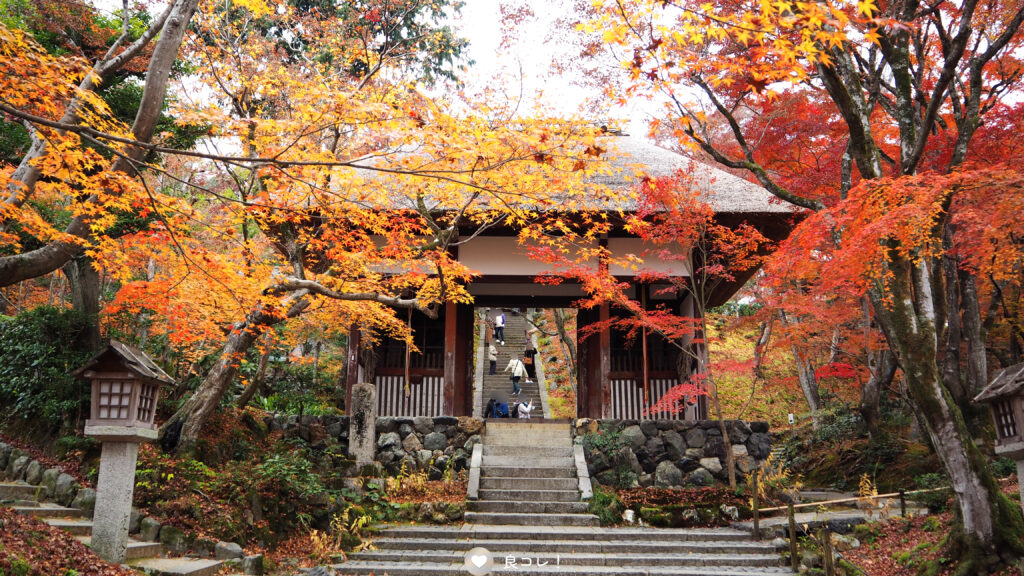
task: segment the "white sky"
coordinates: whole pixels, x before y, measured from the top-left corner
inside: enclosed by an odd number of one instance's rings
[[[503,50],[500,46],[501,37],[500,6],[503,0],[468,0],[455,24],[464,38],[469,40],[469,57],[476,63],[462,78],[470,89],[480,86],[495,86],[495,77],[510,97],[518,97],[521,88],[524,103],[520,110],[530,110],[530,104],[537,104],[562,116],[577,116],[590,92],[572,83],[574,79],[549,75],[550,64],[560,48],[549,40],[553,21],[572,4],[563,0],[531,0],[536,16],[517,28],[513,45]],[[628,122],[627,131],[640,137],[646,134],[649,111],[655,109],[651,104],[637,102],[625,109],[614,109],[612,115]]]
[[[573,84],[572,79],[548,74],[551,63],[559,48],[548,40],[554,20],[572,5],[572,0],[524,0],[532,4],[535,16],[516,29],[514,44],[505,50],[501,49],[501,0],[466,0],[460,15],[453,23],[461,35],[469,41],[468,57],[476,63],[461,77],[470,92],[484,88],[499,89],[511,99],[518,99],[523,94],[518,113],[525,115],[538,108],[565,117],[578,116],[589,92]],[[616,108],[610,113],[615,119],[627,121],[626,128],[631,134],[643,137],[647,132],[647,123],[651,115],[657,112],[657,107],[647,102],[636,102],[625,108]],[[121,8],[123,0],[91,0],[100,10],[109,13]],[[155,12],[164,9],[166,0],[158,0],[150,4],[150,10]],[[604,122],[609,118],[585,118],[591,120]]]

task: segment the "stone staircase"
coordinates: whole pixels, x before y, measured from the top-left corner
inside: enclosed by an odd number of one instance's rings
[[[374,550],[352,554],[348,562],[333,566],[338,575],[444,576],[467,573],[465,556],[472,549],[481,547],[489,551],[494,566],[492,573],[520,574],[524,576],[562,574],[577,576],[595,575],[642,576],[756,576],[793,575],[792,571],[785,567],[778,550],[770,543],[752,542],[748,532],[731,529],[680,529],[612,528],[569,526],[497,526],[465,525],[461,527],[400,526],[386,529],[372,542]]]
[[[481,406],[485,407],[489,399],[493,398],[500,402],[510,402],[512,387],[510,376],[510,372],[502,372],[512,357],[521,359],[526,348],[525,333],[529,324],[521,314],[510,310],[505,310],[506,323],[505,328],[505,344],[501,345],[495,342],[495,347],[498,352],[497,373],[493,375],[489,374],[489,365],[486,361],[486,350],[484,356],[483,383],[482,387]],[[525,377],[520,380],[520,385],[522,389],[519,399],[525,402],[532,401],[535,408],[531,414],[533,420],[544,419],[539,383],[535,380],[528,384]],[[498,313],[494,310],[492,316]]]
[[[8,506],[18,513],[36,518],[73,536],[86,545],[90,545],[93,522],[82,509],[62,506],[45,500],[47,489],[43,486],[32,485],[22,481],[0,483],[0,505]],[[187,558],[162,558],[162,545],[157,542],[143,542],[129,539],[126,555],[127,563],[133,567],[149,574],[160,576],[212,576],[220,573],[223,562],[218,560]]]
[[[488,420],[486,425],[482,446],[482,457],[479,468],[479,484],[478,499],[469,501],[465,517],[466,523],[509,525],[549,526],[597,526],[599,522],[596,516],[586,512],[589,503],[582,501],[570,425],[566,423],[550,422]]]

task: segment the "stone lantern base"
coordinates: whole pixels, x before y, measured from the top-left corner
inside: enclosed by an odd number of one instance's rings
[[[85,434],[103,441],[101,455],[91,542],[92,549],[103,559],[112,563],[121,563],[125,562],[137,461],[138,443],[157,438],[157,430],[132,427],[97,425],[86,424]]]

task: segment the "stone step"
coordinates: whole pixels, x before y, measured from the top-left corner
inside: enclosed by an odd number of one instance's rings
[[[425,538],[394,537],[390,533],[373,541],[374,546],[381,550],[465,550],[478,545],[494,552],[566,553],[609,554],[655,554],[776,555],[777,550],[769,543],[746,541],[680,541],[667,538],[640,541],[595,539],[591,540],[560,540],[555,537],[547,539],[540,535],[538,528],[545,525],[539,524],[534,528],[535,539],[510,539],[476,538],[464,540]]]
[[[511,419],[489,419],[486,428],[486,436],[493,441],[499,441],[506,438],[520,438],[525,437],[552,440],[571,444],[572,438],[570,430],[562,428],[567,426],[563,423],[547,424],[543,422],[533,422],[529,420],[516,421]]]
[[[501,433],[507,431],[531,431],[549,433],[560,433],[571,438],[571,431],[570,424],[566,422],[554,422],[532,423],[528,422],[516,423],[497,421],[488,422],[487,429],[488,432]]]
[[[490,501],[496,500],[505,501],[554,502],[576,502],[580,501],[580,492],[577,490],[529,490],[513,489],[509,490],[501,489],[479,489],[479,500]]]
[[[599,520],[597,516],[589,514],[540,514],[495,512],[465,512],[464,521],[468,523],[476,523],[496,525],[557,526],[599,526]]]
[[[37,501],[41,500],[47,496],[47,488],[44,486],[36,486],[23,482],[14,482],[12,483],[0,483],[0,500],[16,500]]]
[[[481,464],[482,468],[492,467],[510,467],[519,465],[535,467],[560,468],[570,468],[575,469],[575,460],[571,457],[528,457],[521,456],[483,456]]]
[[[637,527],[610,527],[602,528],[562,527],[540,527],[536,529],[514,526],[503,527],[499,526],[403,526],[387,526],[381,534],[391,537],[397,537],[431,539],[463,539],[536,540],[542,538],[557,540],[597,540],[633,542],[638,541],[709,542],[750,542],[750,532],[731,528],[695,528],[657,529]]]
[[[47,502],[43,502],[35,506],[15,506],[11,508],[16,512],[23,515],[39,518],[85,518],[86,514],[82,510],[75,508],[70,508]]]
[[[467,510],[475,512],[505,512],[528,513],[561,514],[572,513],[585,513],[588,508],[588,502],[527,502],[505,501],[477,501],[467,502]]]
[[[521,449],[525,447],[540,448],[553,448],[568,449],[572,447],[571,441],[567,439],[559,439],[555,437],[550,437],[539,434],[525,434],[517,436],[509,434],[499,437],[495,437],[488,435],[484,437],[484,445],[492,447],[509,447]]]
[[[778,554],[729,554],[697,553],[627,553],[615,554],[593,553],[559,553],[518,550],[509,553],[528,555],[532,564],[544,563],[549,566],[562,566],[683,567],[720,566],[747,567],[780,567],[784,559]],[[421,550],[382,550],[354,553],[349,560],[371,562],[424,562],[428,563],[463,562],[469,545],[450,550],[425,551]],[[495,554],[495,561],[504,566],[505,553]]]
[[[773,576],[794,574],[791,570],[784,568],[703,567],[678,568],[672,567],[649,568],[645,567],[625,568],[618,566],[543,566],[504,568],[503,564],[498,564],[490,574],[515,574],[525,576],[557,575],[576,576]],[[352,561],[334,566],[339,575],[350,576],[378,575],[403,576],[447,576],[464,575],[468,573],[462,560],[456,563],[404,563]]]
[[[162,551],[161,544],[154,542],[142,542],[129,540],[127,544],[126,555],[126,560],[139,560],[147,558],[155,558],[160,556]],[[75,538],[87,546],[91,545],[91,537],[87,536],[78,536]]]
[[[529,444],[511,444],[505,445],[492,443],[488,437],[484,444],[483,456],[518,456],[531,458],[545,458],[572,457],[573,453],[573,449],[571,445],[567,446],[537,446]]]
[[[480,489],[487,489],[514,490],[574,490],[578,489],[578,478],[511,478],[489,477],[481,477]]]
[[[87,536],[91,535],[93,523],[91,520],[54,518],[43,518],[43,521],[54,527],[65,531],[74,536]]]
[[[132,567],[154,576],[215,576],[219,571],[224,561],[207,559],[170,558],[149,558],[129,563]]]
[[[480,469],[482,478],[492,477],[503,478],[577,478],[577,473],[575,466],[555,467],[526,467],[504,466],[489,466]]]

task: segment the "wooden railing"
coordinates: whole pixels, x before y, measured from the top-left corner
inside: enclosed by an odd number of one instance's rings
[[[788,530],[791,566],[794,572],[799,571],[799,562],[798,541],[796,537],[796,529],[795,510],[799,508],[818,507],[856,502],[861,502],[884,498],[899,497],[901,517],[907,517],[907,508],[906,499],[908,494],[918,494],[950,490],[950,487],[912,490],[904,490],[883,494],[873,494],[869,496],[844,498],[795,504],[791,502],[784,506],[760,508],[759,481],[759,470],[754,470],[751,475],[752,487],[753,540],[759,541],[761,536],[760,529],[761,514],[786,510],[788,519]],[[824,568],[826,576],[836,576],[836,569],[832,550],[831,533],[827,523],[819,529],[817,537],[823,548],[823,554]]]

